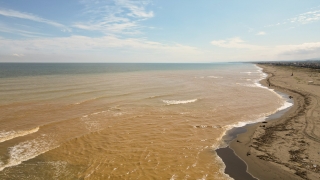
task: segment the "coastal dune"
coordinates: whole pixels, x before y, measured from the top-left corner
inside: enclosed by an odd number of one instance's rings
[[[288,66],[276,66],[268,64],[259,64],[258,66],[262,68],[264,72],[268,74],[267,78],[261,82],[263,85],[289,95],[294,101],[294,106],[281,117],[265,122],[257,123],[247,127],[247,132],[241,134],[230,143],[230,147],[247,165],[247,171],[254,177],[260,179],[320,179],[320,86],[320,71],[316,69],[311,69]],[[312,85],[307,82],[313,81]]]

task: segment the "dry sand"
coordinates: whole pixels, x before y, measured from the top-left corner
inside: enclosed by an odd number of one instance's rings
[[[294,101],[294,106],[281,117],[264,123],[258,123],[248,127],[246,133],[241,134],[231,142],[230,146],[241,159],[245,161],[248,167],[247,171],[255,177],[262,180],[277,179],[316,179],[320,179],[320,70],[311,69],[287,66],[258,65],[263,68],[265,73],[269,74],[268,78],[261,82],[264,86],[269,86],[277,91],[283,92],[293,97]],[[308,81],[313,81],[314,83],[308,85]]]

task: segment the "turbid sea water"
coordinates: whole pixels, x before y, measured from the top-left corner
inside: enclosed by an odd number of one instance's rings
[[[0,68],[0,179],[157,179],[230,179],[223,172],[225,166],[214,150],[223,145],[221,138],[228,129],[263,120],[267,116],[288,105],[283,98],[268,88],[262,86],[257,82],[267,76],[256,65],[245,63],[178,64],[47,64],[1,63]]]

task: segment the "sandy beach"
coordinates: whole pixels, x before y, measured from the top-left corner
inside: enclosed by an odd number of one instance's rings
[[[320,75],[319,70],[287,66],[278,66],[263,64],[257,65],[262,68],[264,72],[268,74],[267,78],[261,82],[265,86],[289,95],[294,101],[294,106],[280,117],[269,121],[255,124],[247,127],[247,132],[241,134],[230,143],[230,147],[248,166],[247,171],[253,176],[259,179],[320,179],[320,117],[320,106],[319,102],[320,94]]]

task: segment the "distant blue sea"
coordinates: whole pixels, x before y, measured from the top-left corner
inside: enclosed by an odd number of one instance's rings
[[[191,70],[210,69],[227,67],[231,65],[244,65],[244,63],[210,63],[196,64],[192,63],[188,64],[168,63],[0,63],[0,78],[18,77],[25,76],[37,76],[46,75],[69,74],[85,74],[108,73],[130,72],[139,71],[143,71],[166,70]]]

